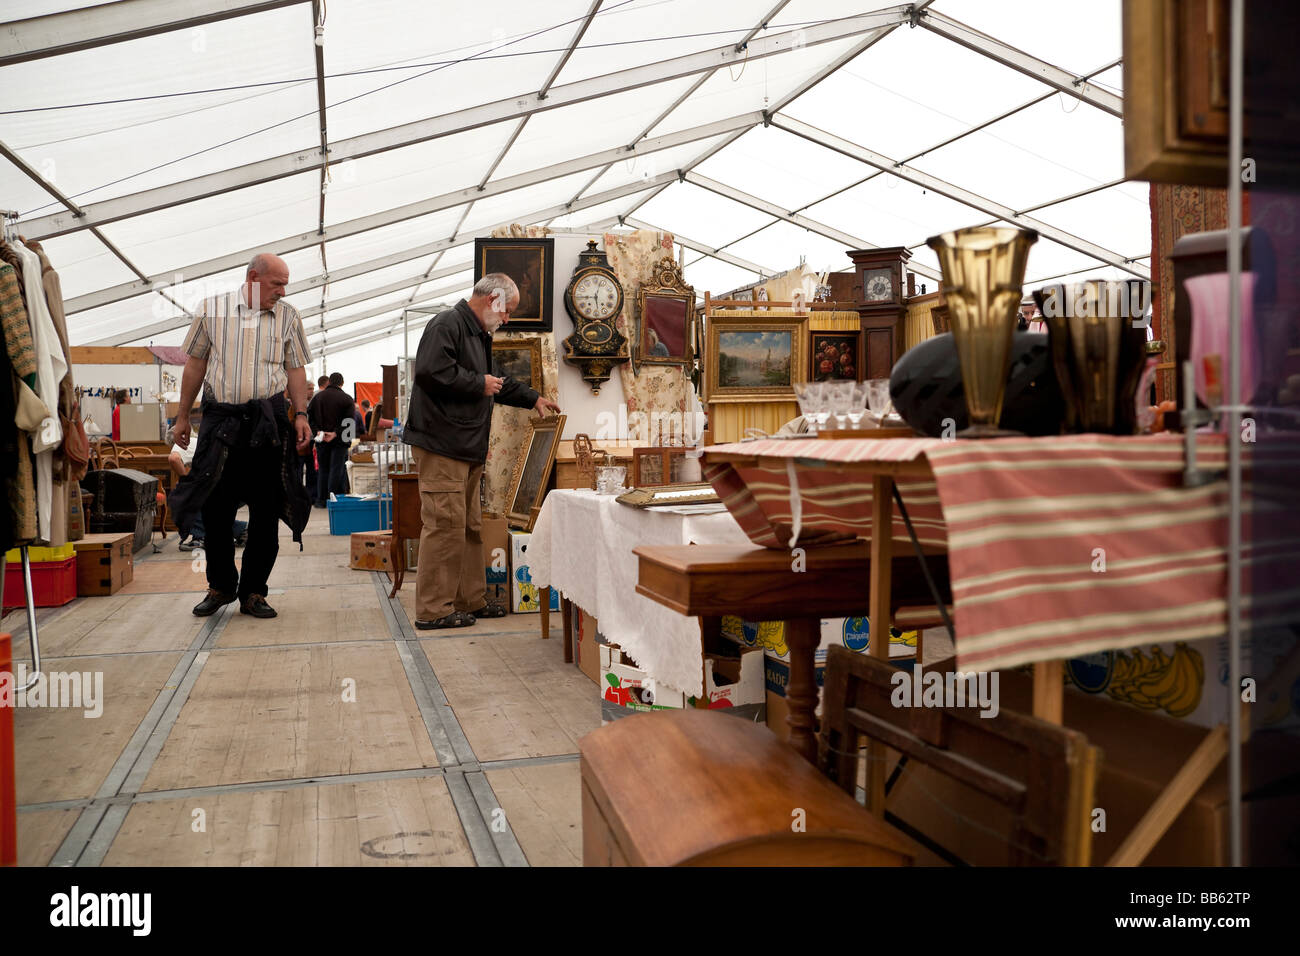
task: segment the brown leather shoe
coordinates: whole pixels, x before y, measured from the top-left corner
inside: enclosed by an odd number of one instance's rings
[[[254,594],[241,602],[240,613],[254,616],[260,618],[273,618],[277,616],[277,612],[268,604],[262,595]]]
[[[209,589],[205,598],[191,610],[194,615],[203,617],[211,615],[224,606],[233,602],[237,599],[236,595],[219,592],[213,589]]]

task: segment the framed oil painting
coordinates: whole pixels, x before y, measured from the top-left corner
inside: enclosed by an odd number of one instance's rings
[[[530,432],[516,459],[508,495],[507,522],[512,527],[531,532],[547,490],[566,416],[529,418]]]
[[[758,399],[794,398],[794,385],[806,380],[805,348],[806,334],[803,323],[788,316],[766,316],[756,313],[717,313],[709,317],[706,375],[707,395],[710,402],[740,402]]]
[[[677,264],[670,258],[663,258],[656,263],[651,278],[640,286],[637,293],[637,317],[635,363],[638,368],[645,364],[691,366],[693,362],[693,327],[695,319],[695,299],[693,287],[685,284]]]
[[[509,327],[512,331],[552,331],[554,244],[553,238],[477,238],[475,243],[474,278],[476,282],[486,274],[498,272],[508,275],[519,287],[519,304],[510,316]]]
[[[861,331],[811,331],[809,342],[809,362],[808,381],[859,381],[862,367],[861,344]]]
[[[536,338],[494,338],[492,345],[492,375],[499,377],[508,377],[528,385],[540,393],[543,389],[541,342]]]

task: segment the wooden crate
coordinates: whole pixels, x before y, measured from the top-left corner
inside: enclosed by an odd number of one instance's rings
[[[77,566],[77,596],[99,596],[115,594],[133,580],[134,571],[133,552],[134,535],[130,533],[109,532],[89,534],[73,543],[76,552]]]

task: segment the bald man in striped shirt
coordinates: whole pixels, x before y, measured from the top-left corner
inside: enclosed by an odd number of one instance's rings
[[[208,529],[230,528],[241,504],[249,507],[249,523],[241,572],[235,568],[232,536],[211,534],[206,540],[207,595],[192,611],[203,617],[238,599],[241,613],[265,619],[277,615],[265,600],[268,580],[278,553],[278,521],[284,519],[299,542],[312,505],[296,475],[298,454],[313,438],[306,414],[307,390],[305,367],[312,358],[298,310],[283,300],[289,274],[287,263],[276,255],[258,254],[248,266],[245,284],[229,293],[208,298],[199,306],[183,346],[189,357],[182,376],[180,408],[191,408],[201,384],[203,388],[202,423],[192,469],[171,492],[168,503],[182,532],[199,512]],[[185,450],[191,437],[188,418],[181,415],[174,428],[175,443]],[[291,417],[285,401],[286,390],[296,413]]]

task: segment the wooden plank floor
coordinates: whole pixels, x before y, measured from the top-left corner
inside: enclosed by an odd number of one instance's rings
[[[483,761],[576,753],[578,738],[600,726],[598,700],[594,683],[571,665],[564,665],[555,647],[562,647],[560,640],[540,641],[538,631],[495,635],[436,638],[420,642],[475,752]]]
[[[533,766],[522,766],[504,770],[489,771],[486,775],[531,866],[581,866],[582,850],[580,768],[577,761],[563,763]]]
[[[231,793],[137,803],[131,809],[104,863],[111,866],[473,866],[475,861],[443,779],[423,778]]]
[[[529,865],[579,865],[582,855],[577,740],[600,723],[597,687],[573,665],[562,663],[562,640],[540,641],[540,615],[511,615],[453,632],[413,631],[415,573],[391,603],[386,578],[348,568],[349,537],[329,535],[324,513],[315,510],[300,552],[283,526],[268,599],[280,616],[260,621],[228,607],[210,619],[195,618],[190,610],[206,587],[198,552],[179,552],[176,535],[137,554],[133,583],[115,596],[82,599],[44,613],[40,631],[45,669],[103,674],[103,714],[92,719],[71,708],[28,708],[15,711],[20,864],[47,865],[55,858],[80,865],[465,866],[527,860]],[[16,630],[15,659],[28,659],[21,611],[5,617],[0,629]],[[509,830],[504,844],[488,816],[493,806],[503,809]],[[100,820],[108,796],[130,807]]]

